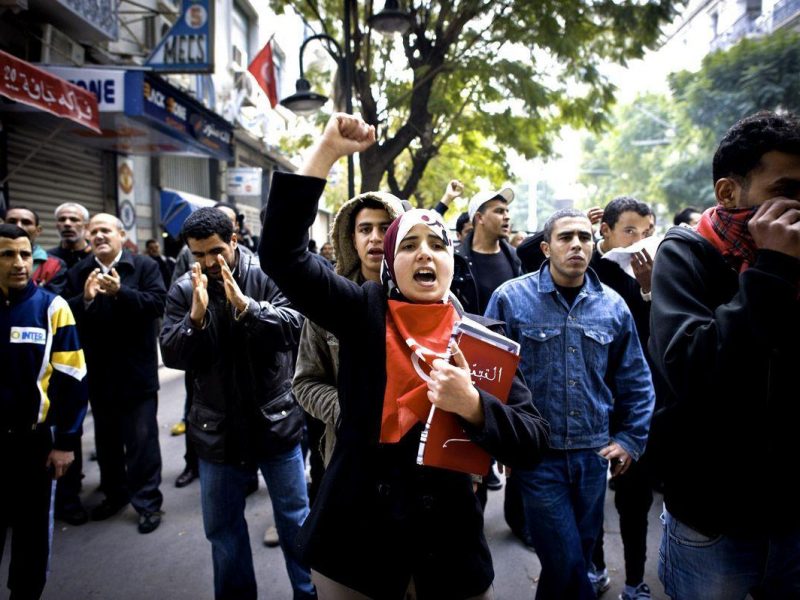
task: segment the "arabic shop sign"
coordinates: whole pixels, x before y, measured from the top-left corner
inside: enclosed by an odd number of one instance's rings
[[[178,19],[145,62],[153,71],[166,72],[213,73],[213,2],[209,0],[183,0],[181,10]]]
[[[232,155],[232,128],[227,122],[158,77],[144,72],[127,72],[126,77],[126,104],[125,113],[130,116],[142,117],[151,125],[178,135],[181,138],[203,147],[218,158],[229,159]]]
[[[90,92],[0,50],[0,94],[20,103],[37,108],[80,124],[100,134],[98,103],[95,95]]]

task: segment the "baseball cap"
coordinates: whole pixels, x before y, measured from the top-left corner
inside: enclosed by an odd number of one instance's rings
[[[507,187],[496,191],[482,191],[475,194],[470,200],[468,207],[468,213],[470,221],[474,218],[474,216],[484,204],[494,199],[499,199],[504,200],[508,205],[512,202],[515,196],[514,192],[511,188]]]

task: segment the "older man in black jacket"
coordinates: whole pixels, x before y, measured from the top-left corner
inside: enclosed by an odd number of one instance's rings
[[[194,393],[186,430],[198,454],[203,517],[206,536],[212,545],[216,598],[255,599],[257,590],[244,510],[247,480],[258,469],[263,473],[272,501],[275,519],[295,600],[317,597],[307,568],[297,560],[292,543],[309,510],[300,441],[304,417],[291,392],[294,353],[302,325],[302,316],[292,309],[273,281],[262,272],[257,258],[240,253],[231,221],[219,208],[202,208],[191,215],[184,223],[182,234],[197,262],[170,290],[160,342],[165,364],[192,373]]]
[[[119,512],[129,501],[139,514],[139,532],[148,533],[158,528],[163,497],[159,489],[161,478],[161,461],[157,419],[158,366],[156,340],[156,324],[164,309],[165,289],[157,264],[148,257],[134,255],[122,248],[125,236],[122,224],[114,215],[100,213],[91,219],[88,226],[93,253],[80,261],[69,271],[66,295],[76,320],[86,356],[90,397],[95,425],[95,438],[102,488],[107,498],[90,512],[93,520],[103,520]]]

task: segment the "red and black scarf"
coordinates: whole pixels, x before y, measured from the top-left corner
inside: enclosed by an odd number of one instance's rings
[[[755,260],[757,247],[748,228],[748,224],[757,210],[757,207],[728,209],[718,205],[706,210],[696,228],[697,232],[714,246],[737,272],[742,272],[751,266]]]

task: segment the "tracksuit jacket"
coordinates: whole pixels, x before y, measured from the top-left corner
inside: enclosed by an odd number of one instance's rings
[[[72,451],[80,442],[80,429],[87,407],[86,365],[72,312],[64,299],[36,285],[31,281],[23,290],[10,290],[7,297],[0,292],[0,365],[3,384],[0,388],[0,434],[16,434],[32,430],[40,426],[54,427],[54,449]]]

